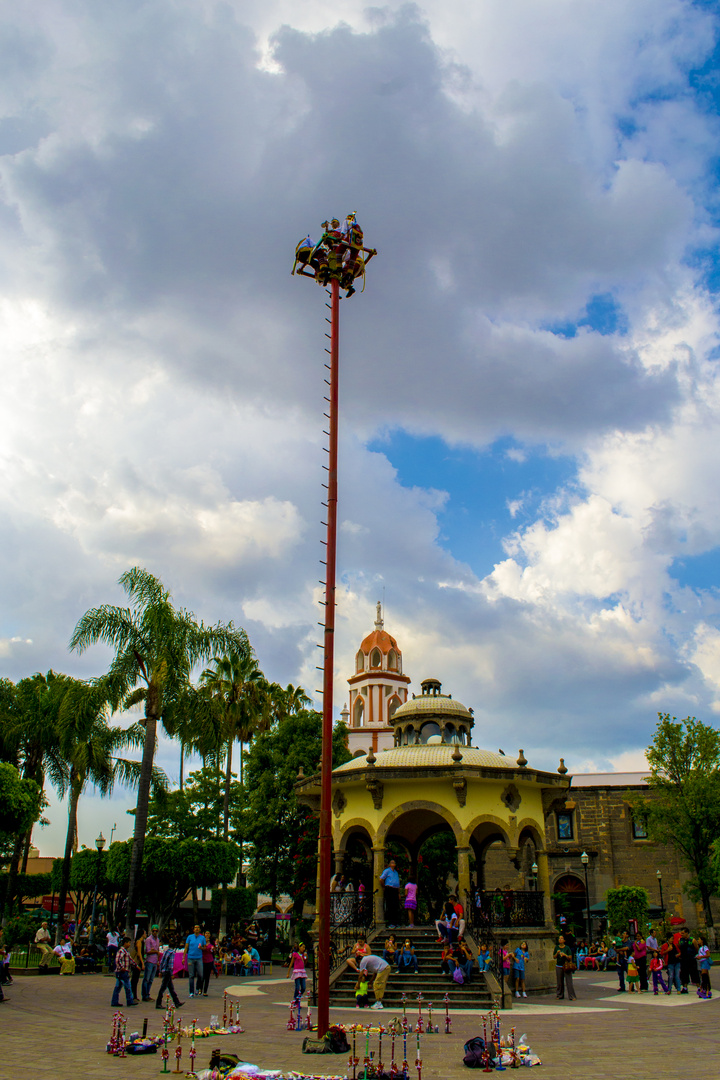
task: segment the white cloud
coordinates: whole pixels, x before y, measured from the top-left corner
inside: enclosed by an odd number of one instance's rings
[[[14,9],[0,37],[0,319],[4,380],[0,409],[0,533],[3,545],[2,668],[13,677],[50,667],[94,674],[106,654],[68,657],[65,646],[76,619],[90,605],[120,599],[113,581],[135,560],[162,574],[178,599],[203,617],[243,622],[270,677],[316,687],[323,450],[323,292],[289,274],[294,243],[332,212],[356,211],[379,255],[369,268],[367,291],[342,306],[342,416],[337,701],[358,643],[371,627],[381,591],[414,681],[432,672],[477,712],[477,738],[521,746],[538,763],[624,760],[650,737],[657,709],[708,711],[718,699],[716,591],[681,589],[668,573],[674,561],[710,550],[717,541],[718,315],[691,268],[694,249],[714,245],[711,160],[717,144],[717,118],[688,83],[688,71],[709,57],[718,29],[713,13],[681,0],[491,1],[470,7],[454,1],[368,11],[358,3],[145,4],[127,13],[54,1]],[[530,494],[500,498],[524,525],[505,539],[507,556],[482,580],[441,545],[443,517],[455,508],[437,480],[413,488],[367,440],[397,429],[479,448],[509,435],[508,461],[527,469],[537,446],[578,458],[578,480],[542,500],[534,518]],[[576,320],[598,292],[614,297],[628,332],[601,335],[585,327],[568,339],[548,328]]]

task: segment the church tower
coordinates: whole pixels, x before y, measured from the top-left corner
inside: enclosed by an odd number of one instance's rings
[[[375,628],[362,642],[355,658],[355,674],[348,679],[350,690],[349,710],[343,708],[342,715],[349,728],[349,749],[353,755],[392,748],[394,741],[392,718],[396,710],[407,701],[409,678],[402,673],[402,655],[395,639],[383,629],[382,606],[378,601]]]

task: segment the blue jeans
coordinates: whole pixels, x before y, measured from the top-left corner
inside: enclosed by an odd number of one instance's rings
[[[417,956],[413,955],[409,955],[407,956],[403,955],[399,962],[399,969],[401,972],[411,970],[417,973],[418,971],[418,965]]]
[[[143,1000],[149,1000],[151,995],[151,989],[157,970],[157,963],[149,962],[146,961],[142,985],[142,992],[141,996]]]
[[[116,982],[113,993],[111,1003],[112,1007],[118,1007],[120,1003],[120,993],[123,986],[126,994],[126,1002],[128,1006],[132,1005],[134,1000],[132,991],[130,975],[129,971],[116,971]]]
[[[681,984],[680,969],[680,963],[678,962],[673,964],[668,964],[667,970],[668,978],[668,988],[671,989],[675,986],[676,992],[680,993],[682,988]]]
[[[294,996],[295,1000],[299,1000],[305,992],[307,983],[307,977],[299,977],[294,979]]]
[[[618,957],[616,968],[619,980],[619,990],[625,990],[625,978],[628,968],[628,962],[627,958],[622,958]]]
[[[188,959],[189,987],[189,994],[193,996],[195,989],[195,980],[197,977],[198,983],[198,993],[202,992],[203,977],[204,971],[204,967],[202,958],[196,959]]]

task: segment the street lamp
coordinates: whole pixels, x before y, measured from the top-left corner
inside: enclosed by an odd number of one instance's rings
[[[96,863],[96,870],[91,921],[88,941],[88,945],[92,946],[94,938],[94,930],[96,915],[97,897],[99,878],[99,874],[102,852],[106,843],[106,840],[101,832],[95,842],[95,845],[98,853]]]
[[[587,936],[588,948],[589,946],[591,937],[590,926],[589,886],[588,883],[588,869],[589,857],[585,851],[583,851],[580,858],[584,868],[586,892],[586,914]]]
[[[661,913],[664,922],[664,916],[665,912],[663,896],[662,883],[662,874],[659,868],[656,872],[656,876],[657,876],[660,894],[660,899]]]
[[[531,871],[533,883],[533,888],[535,892],[537,892],[538,866],[534,861],[531,867]]]

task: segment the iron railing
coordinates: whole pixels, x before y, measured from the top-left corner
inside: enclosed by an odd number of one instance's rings
[[[38,966],[43,956],[43,952],[32,944],[24,945],[18,943],[11,947],[9,955],[9,967],[17,969],[27,969],[34,966]],[[60,962],[57,956],[53,954],[49,959],[49,966],[54,968],[60,966]]]
[[[544,893],[537,891],[522,891],[508,890],[502,891],[472,890],[471,903],[473,926],[486,925],[491,928],[532,927],[543,926],[545,922],[544,907]]]
[[[330,975],[334,972],[350,955],[360,936],[367,937],[370,932],[375,929],[374,893],[345,893],[330,895]],[[312,969],[313,1001],[317,1005],[317,945],[315,945],[310,962]]]
[[[491,971],[500,986],[500,1007],[504,1010],[507,1006],[507,997],[510,993],[504,974],[504,962],[503,950],[499,941],[493,933],[493,923],[483,908],[477,904],[478,894],[474,889],[471,894],[466,892],[466,927],[470,931],[478,949],[478,956],[482,946],[487,945],[491,960]],[[483,980],[478,980],[478,990],[482,988]]]

